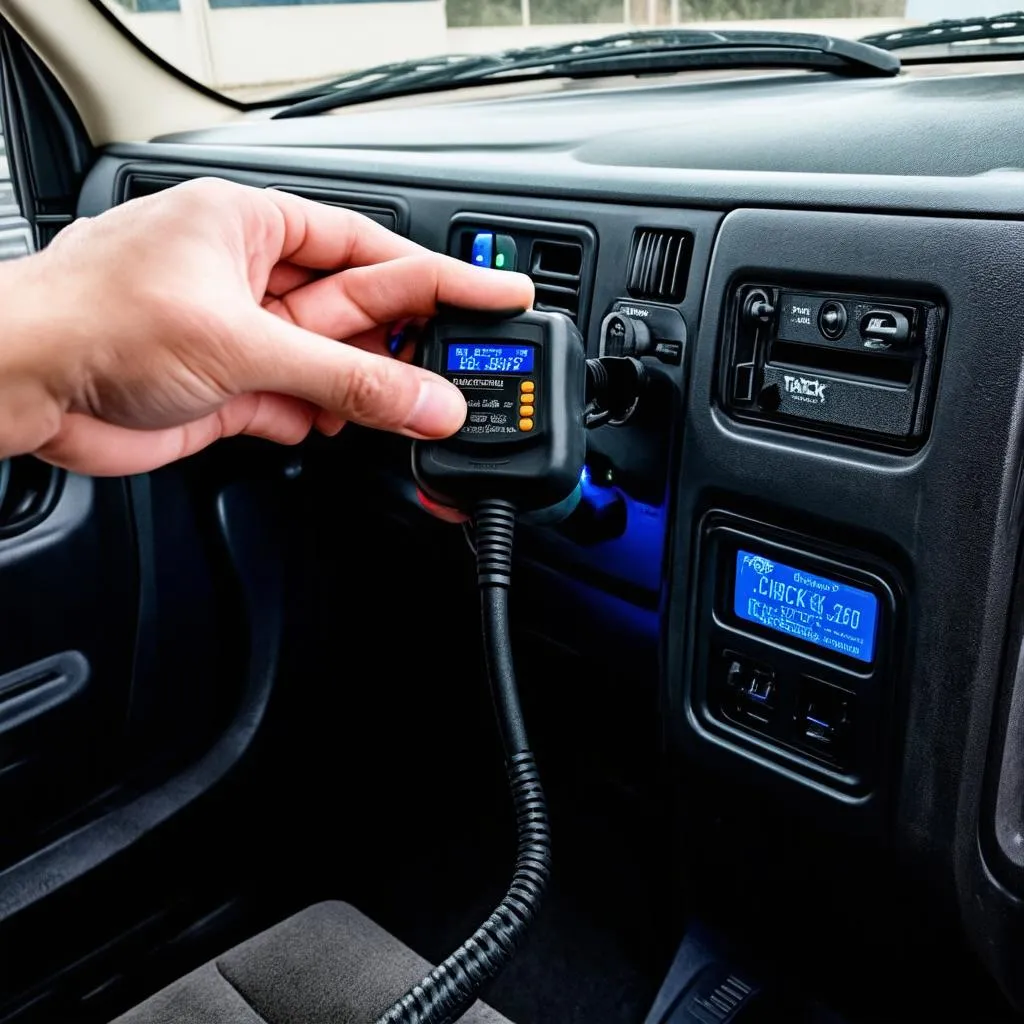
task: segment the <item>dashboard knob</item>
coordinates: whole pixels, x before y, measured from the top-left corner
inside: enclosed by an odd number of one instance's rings
[[[630,357],[638,358],[654,352],[654,342],[649,327],[641,320],[615,311],[606,317],[602,325],[601,340],[601,356]]]
[[[763,290],[758,288],[751,291],[747,296],[743,304],[743,316],[746,321],[753,324],[768,323],[774,317],[776,310],[768,294]]]

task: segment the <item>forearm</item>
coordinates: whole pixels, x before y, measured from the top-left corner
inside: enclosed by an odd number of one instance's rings
[[[34,256],[0,266],[0,307],[2,311],[0,353],[0,458],[34,452],[55,436],[59,429],[67,401],[60,396],[59,380],[65,376],[59,353],[59,319],[54,308],[54,297],[40,289],[40,257]]]
[[[390,355],[386,339],[395,322],[431,316],[439,304],[501,310],[531,305],[533,285],[524,275],[476,267],[426,250],[359,215],[273,191],[203,178],[72,223],[40,253],[0,267],[0,459],[24,452],[79,473],[121,475],[145,472],[197,452],[220,438],[242,434],[297,444],[313,429],[334,435],[348,420],[417,437],[446,437],[460,428],[467,411],[461,392],[443,378]]]

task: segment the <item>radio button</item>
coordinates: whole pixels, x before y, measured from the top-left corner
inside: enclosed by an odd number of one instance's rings
[[[672,365],[680,365],[682,361],[683,346],[681,341],[658,341],[654,347],[653,354],[660,362]]]
[[[822,304],[818,314],[818,326],[823,336],[830,340],[835,340],[841,337],[846,330],[848,318],[845,306],[836,300],[829,300]]]
[[[520,419],[518,424],[520,431],[527,432],[532,431],[534,427],[534,419],[526,417]]]
[[[516,271],[518,262],[518,253],[515,240],[510,235],[499,234],[495,235],[493,268],[509,271]]]
[[[741,723],[759,728],[768,724],[775,712],[777,699],[777,682],[774,670],[769,666],[729,652],[724,652],[727,662],[725,685],[726,713]]]
[[[535,383],[530,380],[521,381],[520,389],[523,394],[529,394],[535,392]]]

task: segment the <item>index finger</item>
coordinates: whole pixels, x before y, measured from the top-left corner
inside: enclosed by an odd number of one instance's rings
[[[477,267],[449,257],[421,250],[419,254],[368,266],[357,267],[316,280],[284,295],[271,308],[276,315],[317,334],[340,340],[401,318],[434,316],[440,304],[470,309],[516,312],[530,308],[534,299],[534,285],[528,277],[519,273]]]
[[[276,206],[284,216],[285,232],[280,259],[311,269],[326,270],[379,263],[404,256],[424,254],[427,250],[367,217],[350,210],[317,202],[269,187],[260,193]]]

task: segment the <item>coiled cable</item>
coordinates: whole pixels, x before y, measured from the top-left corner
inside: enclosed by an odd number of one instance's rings
[[[461,1016],[477,998],[483,986],[509,962],[536,913],[549,878],[551,862],[550,830],[545,800],[533,754],[529,749],[514,673],[509,632],[508,602],[515,517],[515,507],[503,500],[483,500],[477,506],[474,517],[478,578],[487,669],[506,761],[506,768],[516,815],[518,850],[512,881],[501,903],[467,940],[377,1019],[376,1024],[450,1024]]]

